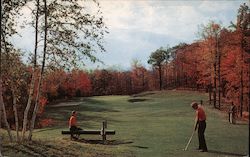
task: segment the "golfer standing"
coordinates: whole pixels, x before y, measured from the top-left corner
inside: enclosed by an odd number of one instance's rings
[[[198,125],[198,135],[199,143],[199,147],[198,149],[202,152],[207,152],[207,147],[204,134],[206,127],[206,117],[204,109],[199,105],[197,104],[199,103],[193,102],[191,105],[191,106],[195,111],[196,109],[196,113],[195,124],[194,131],[196,131]]]

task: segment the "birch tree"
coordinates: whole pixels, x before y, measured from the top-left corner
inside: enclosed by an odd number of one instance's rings
[[[3,117],[4,122],[7,129],[10,140],[11,141],[12,141],[12,137],[9,124],[7,120],[6,111],[4,102],[3,97],[3,86],[2,82],[3,82],[2,78],[3,74],[3,70],[2,68],[3,64],[6,64],[6,60],[3,60],[2,57],[8,53],[7,50],[6,45],[11,43],[7,41],[12,35],[17,33],[16,28],[16,22],[15,20],[20,14],[19,10],[24,4],[25,6],[26,0],[20,1],[22,0],[14,0],[10,1],[6,0],[1,0],[0,11],[0,117]]]

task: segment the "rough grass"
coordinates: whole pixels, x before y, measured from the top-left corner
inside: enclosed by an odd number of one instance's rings
[[[207,100],[207,95],[196,92],[174,91],[165,91],[163,92],[146,92],[132,97],[128,96],[106,96],[94,97],[83,99],[81,105],[56,108],[47,108],[46,115],[47,118],[52,118],[57,122],[55,126],[42,129],[36,130],[34,134],[35,142],[21,145],[5,143],[3,149],[4,155],[15,156],[72,156],[108,156],[129,157],[133,156],[146,157],[157,157],[174,156],[191,157],[195,156],[199,157],[228,156],[242,156],[248,154],[248,128],[248,124],[232,125],[227,122],[227,117],[223,114],[213,109],[209,106],[204,106],[207,113],[207,123],[206,138],[209,152],[205,153],[196,152],[198,141],[195,135],[187,151],[183,150],[192,132],[194,113],[189,104],[193,101]],[[108,136],[108,141],[104,144],[100,141],[101,137],[97,136],[83,135],[79,141],[70,141],[68,136],[61,134],[61,130],[67,130],[67,122],[72,110],[78,110],[78,120],[80,127],[88,129],[100,129],[103,120],[108,120],[108,129],[112,129],[116,130],[116,135],[112,136]],[[137,103],[132,103],[135,98]]]

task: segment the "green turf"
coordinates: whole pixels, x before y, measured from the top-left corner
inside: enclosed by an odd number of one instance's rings
[[[51,141],[60,141],[63,143],[71,143],[66,136],[60,134],[61,130],[67,130],[67,121],[70,115],[71,110],[78,110],[78,121],[80,126],[87,129],[100,129],[102,120],[108,120],[108,128],[116,130],[116,135],[108,137],[109,140],[114,140],[110,144],[104,145],[93,143],[84,142],[80,144],[73,145],[80,148],[73,148],[85,154],[86,150],[98,152],[104,152],[110,156],[127,156],[150,157],[167,157],[176,156],[191,157],[195,156],[199,157],[218,156],[242,156],[248,153],[248,129],[249,125],[232,125],[228,123],[226,117],[219,112],[214,110],[209,106],[204,106],[207,113],[207,124],[206,137],[209,153],[201,153],[196,151],[198,142],[196,133],[187,151],[182,151],[191,135],[194,121],[194,112],[189,104],[193,101],[207,100],[207,95],[196,92],[174,91],[166,91],[162,92],[150,92],[138,95],[140,97],[120,96],[105,96],[85,98],[79,106],[55,108],[47,108],[46,112],[46,116],[55,119],[56,125],[52,127],[36,130],[34,134],[34,138]],[[99,140],[100,136],[92,136],[84,135],[80,136],[86,140]],[[69,148],[74,146],[70,145]]]

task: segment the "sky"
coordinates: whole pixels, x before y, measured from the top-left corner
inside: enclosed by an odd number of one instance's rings
[[[249,0],[240,0],[236,1],[230,0],[225,1],[221,0],[212,0],[208,1],[202,0],[178,0],[174,1],[166,0],[99,0],[102,13],[103,11],[104,21],[108,28],[109,33],[105,35],[104,39],[106,52],[104,53],[97,53],[97,57],[104,62],[104,65],[100,63],[92,63],[87,60],[85,69],[104,68],[116,67],[125,71],[131,67],[132,60],[136,59],[140,61],[140,63],[146,67],[151,67],[147,63],[148,58],[152,52],[161,47],[174,46],[180,43],[180,42],[191,43],[199,39],[198,33],[198,26],[202,24],[206,25],[211,20],[221,23],[224,27],[228,27],[231,21],[236,22],[237,10],[241,4],[245,3],[249,5]],[[33,39],[29,37],[33,35],[34,31],[26,28],[21,30],[22,39],[21,40],[16,37],[14,41],[16,46],[25,51],[32,52],[34,48]],[[25,12],[28,19],[29,12]]]

